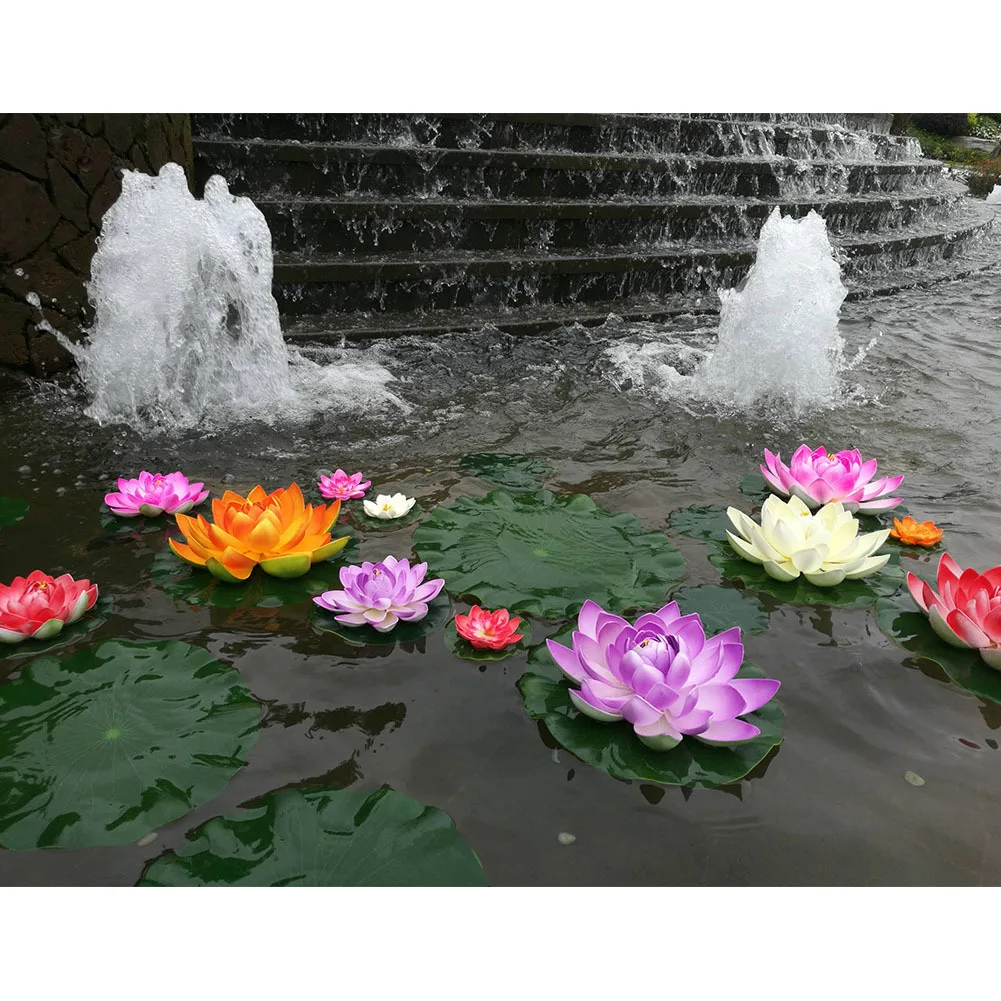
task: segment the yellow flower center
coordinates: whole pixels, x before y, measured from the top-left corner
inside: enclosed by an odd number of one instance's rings
[[[32,586],[31,590],[46,590],[48,586],[48,583],[44,581],[36,581]]]

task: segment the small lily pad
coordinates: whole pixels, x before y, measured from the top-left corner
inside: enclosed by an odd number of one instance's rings
[[[682,614],[699,613],[706,635],[712,635],[734,626],[739,626],[744,634],[764,632],[768,628],[769,616],[763,604],[754,596],[744,591],[717,585],[703,585],[676,590],[670,595],[671,599],[677,601]]]
[[[0,686],[0,845],[15,850],[49,847],[74,848],[131,843],[216,796],[242,766],[257,737],[260,708],[234,669],[213,659],[208,651],[176,641],[145,643],[110,640],[67,657],[42,656],[30,662],[17,679]]]
[[[878,599],[895,593],[903,583],[905,575],[899,564],[899,553],[891,551],[891,559],[880,571],[860,580],[846,580],[832,587],[817,587],[801,577],[789,582],[778,581],[768,575],[761,566],[749,562],[736,555],[727,542],[713,541],[708,544],[708,558],[717,568],[724,579],[737,579],[750,591],[769,595],[783,602],[800,605],[815,604],[841,608],[864,607],[872,604]]]
[[[0,668],[16,658],[33,657],[63,649],[86,637],[105,622],[113,609],[114,601],[109,595],[100,594],[94,606],[75,622],[64,627],[58,635],[49,640],[36,640],[28,639],[16,644],[0,644]]]
[[[505,488],[511,493],[532,492],[539,490],[554,471],[552,466],[545,460],[520,454],[496,453],[473,453],[463,457],[460,461],[460,467],[493,486]]]
[[[721,539],[732,526],[724,508],[716,505],[702,506],[693,505],[670,513],[667,520],[672,529],[685,536],[701,540]]]
[[[421,519],[425,513],[425,509],[417,501],[407,514],[397,518],[383,519],[372,517],[366,514],[360,500],[356,505],[351,507],[344,516],[346,523],[360,530],[367,531],[382,531],[394,529],[411,524]],[[374,500],[374,496],[368,499]]]
[[[128,518],[117,516],[103,504],[99,511],[99,521],[103,530],[114,535],[127,537],[131,535],[155,533],[177,528],[173,516],[163,515],[156,517],[146,517],[141,515]]]
[[[320,788],[271,793],[255,806],[230,816],[215,818],[198,827],[178,851],[165,853],[147,866],[139,886],[488,886],[475,853],[460,837],[450,816],[385,787],[374,792],[350,789]]]
[[[739,488],[740,492],[747,496],[759,501],[763,501],[769,494],[771,490],[759,471],[756,471],[742,475],[739,482]]]
[[[905,650],[937,664],[957,687],[986,700],[1001,704],[1001,672],[987,666],[976,651],[954,647],[944,642],[932,629],[926,615],[919,610],[907,590],[893,596],[879,599],[875,607],[877,621],[882,631]]]
[[[0,528],[9,527],[24,518],[29,508],[28,502],[22,499],[8,496],[0,496]]]
[[[581,760],[606,772],[615,778],[689,787],[715,788],[741,780],[782,741],[783,712],[774,699],[756,711],[742,717],[760,728],[761,734],[752,740],[726,747],[708,745],[688,737],[670,751],[656,751],[641,743],[628,722],[601,723],[579,712],[568,697],[571,685],[553,661],[544,643],[530,653],[528,668],[518,683],[528,715],[543,721],[553,739]],[[746,662],[736,676],[743,678],[763,677],[765,672]],[[556,641],[569,646],[572,629],[566,629],[555,637]]]
[[[369,625],[353,627],[337,621],[334,612],[327,611],[311,602],[309,619],[316,632],[332,634],[354,646],[383,646],[414,641],[435,632],[452,617],[452,601],[443,590],[428,606],[428,615],[415,622],[400,622],[388,632],[380,632]],[[340,589],[340,582],[327,589]]]
[[[912,771],[905,771],[904,776],[905,780],[910,784],[916,787],[920,787],[926,785],[926,780],[918,774]]]
[[[607,512],[584,494],[556,497],[548,491],[516,495],[497,489],[482,498],[460,497],[453,506],[438,506],[416,530],[413,541],[420,558],[442,577],[452,595],[466,597],[487,608],[507,607],[511,612],[557,619],[573,616],[588,597],[615,612],[660,604],[668,588],[680,579],[684,565],[682,556],[663,533],[646,530],[633,514]]]
[[[516,643],[500,650],[478,649],[459,635],[454,619],[446,626],[444,634],[445,647],[458,658],[482,662],[493,662],[507,659],[516,654],[526,653],[530,649],[531,631],[531,624],[523,618],[517,631],[524,637]]]

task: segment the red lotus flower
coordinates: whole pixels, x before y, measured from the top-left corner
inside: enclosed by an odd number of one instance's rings
[[[456,614],[455,619],[456,628],[459,635],[465,639],[476,649],[500,650],[521,640],[524,634],[516,633],[521,621],[520,617],[511,619],[508,610],[502,609],[491,612],[473,604],[468,615]]]
[[[98,596],[98,588],[87,579],[76,581],[68,573],[56,578],[36,569],[26,578],[16,576],[10,585],[0,584],[0,643],[14,644],[29,638],[48,640],[60,633],[64,625],[74,622],[93,606]]]

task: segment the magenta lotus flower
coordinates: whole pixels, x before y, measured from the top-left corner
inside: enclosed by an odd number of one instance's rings
[[[342,501],[363,498],[367,489],[371,484],[370,480],[364,480],[361,471],[349,476],[342,469],[337,469],[331,476],[321,475],[318,485],[321,495],[326,499],[334,499]]]
[[[698,614],[681,615],[676,601],[640,617],[633,625],[589,600],[582,607],[570,649],[547,639],[548,649],[561,670],[581,688],[569,692],[571,700],[582,713],[601,722],[629,721],[641,742],[656,750],[669,750],[691,735],[709,744],[728,745],[754,739],[761,729],[737,717],[760,708],[772,698],[781,683],[775,679],[735,679],[744,655],[738,626],[707,639]]]
[[[424,580],[427,572],[427,563],[421,563],[411,567],[408,559],[398,560],[388,555],[383,562],[344,566],[340,570],[339,575],[343,590],[330,590],[312,599],[317,605],[329,611],[342,613],[335,616],[336,620],[349,626],[371,626],[380,632],[388,632],[400,622],[416,622],[428,615],[428,603],[438,596],[445,583],[443,579]]]
[[[788,466],[781,461],[780,455],[765,451],[766,464],[760,466],[762,475],[771,488],[782,496],[796,496],[812,510],[832,501],[838,501],[850,512],[870,513],[893,509],[903,498],[889,496],[903,481],[903,475],[872,480],[877,468],[876,460],[863,461],[858,450],[843,450],[831,456],[822,446],[812,451],[804,444],[796,449]]]
[[[10,585],[0,584],[0,643],[13,644],[31,638],[43,640],[50,639],[59,634],[64,626],[77,621],[97,600],[98,588],[88,580],[75,580],[69,573],[56,578],[36,569],[26,577],[15,577]]]
[[[105,503],[113,513],[121,517],[135,517],[141,515],[152,517],[165,513],[169,514],[186,513],[206,499],[209,493],[202,482],[191,483],[180,471],[165,475],[143,471],[134,479],[118,478],[118,492],[105,494]]]
[[[928,616],[931,627],[939,637],[952,646],[976,649],[987,666],[1001,671],[1001,566],[994,567],[981,574],[972,569],[963,570],[947,552],[940,557],[937,573],[938,594],[925,582],[912,573],[907,573],[907,584],[913,600]]]

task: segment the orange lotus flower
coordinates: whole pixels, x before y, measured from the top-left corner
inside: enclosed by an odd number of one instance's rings
[[[908,516],[901,520],[895,517],[893,520],[894,528],[890,530],[889,535],[906,545],[915,545],[929,547],[936,545],[943,538],[944,532],[936,526],[933,521],[916,522],[912,517]]]
[[[168,541],[176,556],[194,565],[206,567],[216,578],[227,582],[239,582],[247,579],[257,564],[271,576],[286,578],[299,577],[306,573],[312,564],[329,558],[344,548],[349,536],[331,540],[330,530],[339,515],[340,501],[315,507],[305,503],[299,486],[295,483],[267,494],[261,486],[256,486],[244,497],[231,491],[212,501],[212,523],[202,516],[175,515],[177,523],[187,542]]]

